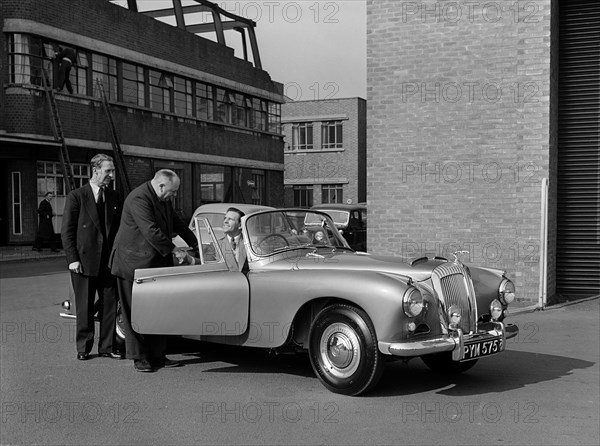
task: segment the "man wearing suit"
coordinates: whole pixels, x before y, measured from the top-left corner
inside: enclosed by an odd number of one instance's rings
[[[179,234],[190,247],[197,247],[198,243],[194,234],[175,212],[169,199],[178,192],[180,180],[176,173],[167,169],[157,171],[154,178],[133,190],[125,200],[120,227],[116,237],[110,260],[111,271],[116,276],[124,322],[126,351],[126,357],[133,360],[135,370],[142,372],[152,372],[157,368],[179,365],[165,357],[166,347],[166,337],[161,335],[143,335],[135,332],[131,324],[131,309],[134,274],[136,269],[172,266],[175,247],[172,241],[172,234]]]
[[[113,160],[110,156],[99,154],[92,158],[91,163],[92,175],[88,184],[73,191],[67,196],[63,217],[61,236],[70,272],[75,298],[77,359],[86,361],[93,347],[95,326],[94,313],[94,304],[96,293],[98,293],[100,308],[100,333],[98,347],[99,357],[121,358],[115,351],[115,323],[117,299],[115,278],[111,274],[108,265],[109,256],[119,225],[122,209],[122,198],[117,192],[107,187],[113,179],[115,171]]]
[[[226,212],[223,223],[223,228],[224,236],[218,240],[219,245],[223,254],[226,263],[230,270],[247,273],[249,269],[248,267],[247,256],[242,237],[241,224],[241,219],[245,214],[237,208],[231,207]]]

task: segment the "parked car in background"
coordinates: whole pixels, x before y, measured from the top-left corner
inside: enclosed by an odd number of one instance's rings
[[[332,219],[338,229],[351,247],[356,250],[366,252],[367,250],[367,209],[366,204],[362,203],[356,204],[326,204],[316,205],[311,208],[327,213]]]
[[[215,232],[221,223],[213,228],[207,215],[197,211],[192,224],[200,247],[214,254],[198,264],[136,270],[133,290],[132,323],[142,334],[180,335],[208,342],[283,351],[307,351],[313,370],[324,386],[336,393],[358,396],[376,386],[387,361],[420,358],[432,369],[441,373],[459,373],[468,370],[481,358],[503,352],[507,339],[518,335],[518,327],[506,323],[508,305],[515,299],[515,286],[502,270],[463,265],[458,252],[450,259],[420,257],[406,264],[398,257],[378,256],[356,251],[349,246],[328,214],[315,210],[291,209],[269,209],[247,214],[242,220],[243,245],[248,257],[248,271],[227,268]],[[223,204],[223,212],[231,205]]]

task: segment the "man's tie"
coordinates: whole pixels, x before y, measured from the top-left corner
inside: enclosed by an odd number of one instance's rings
[[[238,260],[237,243],[235,239],[235,238],[233,238],[231,239],[231,243],[234,259],[235,257],[236,263],[240,261]]]
[[[99,189],[98,196],[96,204],[102,232],[105,233],[106,221],[105,223],[106,217],[105,211],[104,190],[101,186]]]

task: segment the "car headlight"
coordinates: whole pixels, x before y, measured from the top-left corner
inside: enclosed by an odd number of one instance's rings
[[[496,299],[494,299],[490,304],[490,312],[492,320],[496,321],[501,317],[503,313],[503,309],[502,305],[500,301]]]
[[[515,287],[513,282],[507,279],[503,279],[500,285],[499,290],[499,298],[501,302],[505,305],[507,305],[513,302],[515,298]]]
[[[71,304],[70,300],[64,300],[61,305],[63,309],[69,311],[71,308]]]
[[[455,305],[452,305],[447,311],[449,323],[450,323],[450,328],[456,328],[459,324],[461,320],[461,311],[459,307]]]
[[[422,312],[423,308],[423,297],[418,289],[410,287],[405,293],[403,299],[403,305],[405,314],[410,317],[416,317]]]

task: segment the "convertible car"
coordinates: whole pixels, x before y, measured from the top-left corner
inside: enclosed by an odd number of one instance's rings
[[[178,335],[209,342],[277,350],[307,350],[314,373],[327,388],[334,392],[349,395],[359,395],[371,389],[377,384],[387,360],[421,358],[432,370],[443,373],[459,373],[470,369],[480,358],[503,352],[507,339],[517,335],[518,327],[505,323],[508,305],[515,299],[515,287],[501,270],[464,266],[456,252],[451,259],[421,257],[406,263],[399,258],[373,255],[351,249],[327,214],[315,210],[271,209],[251,213],[242,218],[244,248],[248,259],[248,273],[228,269],[217,238],[208,218],[195,214],[193,225],[200,247],[198,264],[137,270],[133,289],[132,324],[140,333]]]

